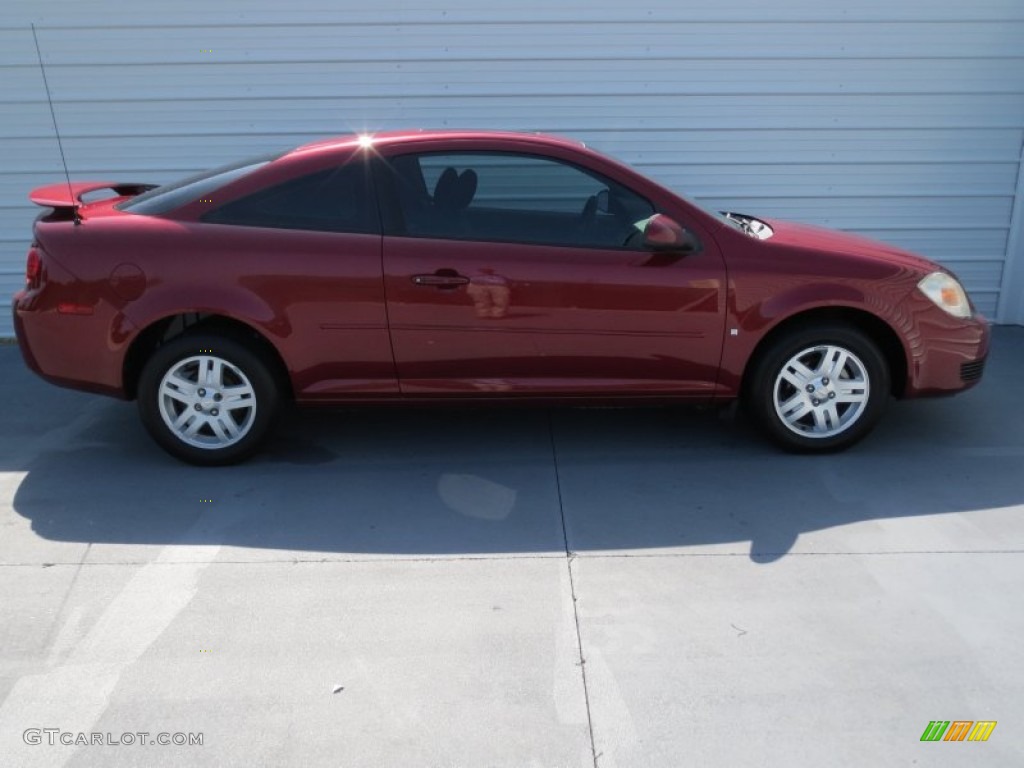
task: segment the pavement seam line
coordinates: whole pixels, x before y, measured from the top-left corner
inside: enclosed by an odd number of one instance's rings
[[[556,492],[562,529],[566,560],[566,564],[570,588],[580,670],[584,696],[587,719],[588,731],[594,768],[598,768],[598,756],[594,735],[593,723],[586,670],[586,663],[583,652],[582,641],[572,565],[577,555],[570,550],[568,539],[560,479],[557,450],[554,434],[553,420],[549,409],[547,413],[548,428],[552,455]]]
[[[1024,550],[1016,549],[1007,550],[916,550],[870,551],[849,551],[845,552],[811,551],[804,552],[778,551],[731,552],[719,553],[712,552],[682,553],[574,553],[577,557],[601,559],[624,558],[690,558],[713,557],[724,558],[733,557],[746,558],[757,556],[797,557],[801,556],[818,557],[902,556],[909,555],[993,555],[1004,554],[1015,555],[1024,554]]]
[[[64,595],[52,621],[43,646],[45,648],[50,649],[59,631],[61,619],[68,604],[71,595],[76,585],[92,546],[92,542],[88,542],[77,565]]]
[[[167,560],[157,563],[150,560],[106,561],[59,561],[0,563],[0,568],[34,568],[67,567],[86,568],[100,566],[112,566],[133,567],[149,565],[173,566],[186,564],[235,565],[268,565],[381,564],[470,562],[474,561],[549,560],[564,557],[563,552],[558,554],[516,555],[493,555],[449,557],[383,558],[294,558],[239,560]],[[1023,549],[1004,550],[904,550],[873,552],[753,552],[759,556],[802,557],[874,557],[920,555],[1024,555]],[[722,558],[750,558],[749,552],[721,553],[584,553],[573,550],[570,557],[585,559],[617,559],[628,558],[641,559]]]
[[[150,565],[170,566],[187,564],[238,565],[379,564],[472,562],[477,561],[546,560],[561,558],[562,554],[460,556],[399,558],[294,558],[239,560],[166,560],[159,563],[149,560],[107,561],[59,561],[0,563],[0,567],[27,568],[118,566],[132,567]],[[872,552],[753,552],[759,556],[802,557],[874,557],[920,555],[1024,555],[1024,549],[1003,550],[903,550]],[[636,559],[727,558],[750,558],[749,552],[703,553],[589,553],[572,551],[571,558],[594,559],[613,559],[632,558]]]
[[[380,557],[370,558],[283,558],[232,560],[217,559],[211,560],[202,559],[166,560],[161,561],[147,560],[104,561],[98,560],[80,563],[76,561],[48,561],[38,562],[0,563],[0,567],[40,567],[45,568],[75,566],[87,567],[102,566],[140,566],[151,565],[168,566],[194,564],[230,565],[289,564],[295,565],[356,564],[446,563],[455,562],[534,560],[555,560],[564,557],[564,552],[554,552],[545,554],[527,555],[504,555],[424,557],[384,558]]]

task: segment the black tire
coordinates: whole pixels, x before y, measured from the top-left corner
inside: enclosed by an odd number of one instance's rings
[[[203,466],[221,466],[240,462],[252,455],[259,447],[274,422],[280,403],[279,386],[265,357],[247,343],[218,332],[190,331],[157,348],[143,368],[138,384],[137,403],[142,422],[151,436],[166,452],[187,463]],[[185,397],[200,399],[198,393],[204,391],[199,421],[193,416],[183,427],[205,420],[196,433],[190,437],[179,434],[164,418],[174,418],[175,408],[180,418],[186,418],[184,411],[196,408],[174,398],[166,399],[160,391],[164,377],[176,369],[183,374],[179,380],[190,384],[193,369],[198,376],[203,359],[224,361],[223,387],[200,388],[197,381],[195,395],[187,394],[187,389],[181,389]],[[244,391],[247,384],[253,393],[254,404],[250,412],[248,399],[239,399],[230,407],[221,409],[218,405],[238,397],[232,393]],[[235,439],[225,430],[226,418],[239,430]],[[191,444],[188,440],[205,443],[201,445]]]
[[[883,413],[891,391],[889,366],[878,347],[870,338],[855,328],[842,324],[793,330],[772,341],[757,356],[743,394],[745,407],[768,437],[785,449],[794,452],[832,452],[845,449],[862,439],[874,428]],[[828,371],[810,368],[816,360],[825,361],[825,347],[844,350],[850,354],[838,378],[819,375]],[[789,365],[802,362],[817,375],[799,390],[790,378],[802,376],[798,369]],[[794,420],[791,427],[776,408],[776,401],[791,404],[788,409],[780,406]],[[860,404],[844,402],[849,397],[864,397]],[[841,363],[842,357],[834,354],[834,362]],[[785,369],[789,371],[789,378],[781,378]],[[814,391],[807,391],[808,386],[815,387]]]

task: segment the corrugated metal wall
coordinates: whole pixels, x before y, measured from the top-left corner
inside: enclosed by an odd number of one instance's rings
[[[376,0],[372,3],[212,3],[208,0],[56,2],[5,0],[0,25],[0,334],[10,334],[9,295],[20,284],[26,240],[35,211],[25,198],[30,187],[61,179],[60,163],[29,25],[36,23],[72,176],[163,182],[205,167],[326,135],[394,127],[472,127],[538,130],[568,134],[609,152],[709,205],[856,231],[921,252],[956,269],[986,315],[995,315],[1005,275],[1016,293],[1003,292],[1001,320],[1024,323],[1024,264],[1006,268],[1006,253],[1024,242],[1010,239],[1024,137],[1024,3],[1020,0],[917,0],[652,2],[642,5],[604,0],[525,0],[499,4],[484,0]]]

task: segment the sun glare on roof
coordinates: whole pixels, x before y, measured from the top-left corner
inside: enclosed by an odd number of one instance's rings
[[[373,136],[368,134],[360,134],[358,137],[358,143],[360,147],[366,149],[372,147],[374,142]]]

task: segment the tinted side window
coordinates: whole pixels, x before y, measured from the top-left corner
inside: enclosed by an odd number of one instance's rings
[[[205,214],[202,218],[204,222],[244,226],[352,233],[377,233],[379,229],[374,201],[367,186],[363,163],[352,162],[338,168],[321,171],[284,182],[231,202]]]
[[[606,188],[607,184],[571,166],[536,156],[504,155],[424,155],[419,160],[427,188],[433,191],[446,167],[454,167],[459,170],[471,169],[477,174],[478,186],[472,202],[473,206],[513,210],[579,213],[589,197]]]
[[[394,201],[401,213],[397,234],[418,237],[486,240],[561,245],[617,248],[638,245],[641,226],[655,211],[650,202],[616,182],[570,164],[540,156],[509,153],[466,152],[462,153],[432,153],[394,158],[390,164]]]

